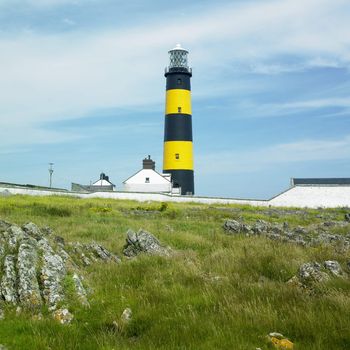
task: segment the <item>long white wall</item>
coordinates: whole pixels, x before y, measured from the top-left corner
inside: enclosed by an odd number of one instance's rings
[[[273,206],[281,206],[304,207],[314,208],[323,207],[327,208],[344,207],[350,207],[350,186],[296,186],[269,200],[269,204]]]
[[[70,192],[59,192],[44,190],[37,190],[25,188],[0,187],[0,196],[2,191],[7,191],[13,194],[23,194],[35,196],[62,195],[73,196],[83,198],[100,198],[123,199],[142,201],[185,202],[191,202],[209,204],[246,204],[254,206],[266,206],[310,208],[317,208],[322,207],[326,208],[345,207],[350,207],[350,186],[298,186],[291,188],[279,195],[269,200],[258,200],[242,199],[224,198],[174,196],[156,193],[141,193],[119,192],[100,192],[85,194]]]

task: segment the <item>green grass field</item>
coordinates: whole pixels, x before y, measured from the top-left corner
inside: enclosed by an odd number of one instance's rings
[[[29,313],[15,314],[15,308],[6,306],[6,318],[0,322],[0,344],[4,344],[10,349],[175,349],[267,349],[264,336],[273,331],[281,332],[294,342],[296,349],[350,349],[350,279],[334,278],[319,287],[311,294],[284,283],[295,274],[301,264],[311,261],[338,260],[345,270],[350,257],[349,253],[340,253],[328,246],[309,248],[277,242],[261,237],[227,236],[221,226],[227,218],[243,219],[248,223],[261,219],[271,222],[288,222],[291,226],[304,225],[326,221],[320,215],[336,221],[344,218],[345,209],[291,211],[281,215],[266,208],[254,208],[247,206],[211,206],[195,204],[182,204],[140,203],[129,201],[79,199],[64,197],[38,197],[14,196],[0,199],[0,218],[20,225],[30,221],[40,226],[50,226],[56,234],[68,241],[88,242],[95,240],[121,256],[128,228],[135,230],[143,228],[177,251],[173,257],[167,258],[143,255],[131,260],[123,258],[121,265],[99,263],[82,270],[86,282],[91,288],[90,300],[91,308],[85,309],[73,304],[74,321],[69,325],[61,325],[47,317],[42,320],[33,320]],[[116,330],[112,321],[120,322],[120,315],[127,306],[133,310],[132,321]]]

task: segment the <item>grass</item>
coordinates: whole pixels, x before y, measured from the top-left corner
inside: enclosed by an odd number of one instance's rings
[[[64,197],[39,197],[13,196],[0,199],[0,218],[18,224],[31,221],[41,226],[50,226],[56,234],[68,241],[89,242],[94,239],[121,256],[127,229],[145,229],[157,236],[161,242],[179,251],[173,258],[141,256],[133,260],[124,259],[120,265],[99,263],[82,270],[86,282],[93,290],[90,299],[91,309],[85,309],[74,303],[71,310],[75,318],[71,325],[61,326],[47,316],[42,320],[33,320],[30,314],[16,315],[13,308],[6,306],[6,317],[0,324],[0,344],[5,344],[11,349],[236,349],[268,348],[264,338],[269,332],[278,331],[289,337],[295,344],[295,349],[350,349],[350,284],[348,279],[333,279],[317,288],[313,295],[287,285],[286,281],[295,274],[301,263],[337,259],[345,268],[350,256],[342,254],[330,247],[305,248],[268,240],[263,237],[228,236],[223,234],[222,225],[227,218],[241,219],[250,224],[259,218],[271,222],[288,222],[291,226],[315,224],[330,220],[342,220],[346,209],[319,210],[288,209],[281,213],[271,208],[255,208],[247,206],[210,206],[197,204],[143,203],[99,199],[87,200]],[[127,306],[133,310],[132,322],[123,325],[119,317]],[[65,282],[69,292],[72,282],[69,276]],[[115,328],[113,320],[122,326]],[[343,229],[339,233],[350,233]]]

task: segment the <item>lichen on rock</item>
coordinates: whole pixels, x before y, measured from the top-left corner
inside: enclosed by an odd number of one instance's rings
[[[126,245],[125,245],[123,253],[128,257],[134,257],[141,253],[146,253],[151,255],[170,256],[172,252],[170,248],[162,246],[157,238],[148,232],[141,229],[136,233],[130,229],[129,229],[127,233]]]
[[[70,323],[74,316],[68,311],[71,300],[67,300],[66,294],[71,295],[72,290],[65,291],[65,279],[68,273],[72,278],[76,298],[83,306],[89,306],[88,294],[82,282],[83,276],[81,269],[85,266],[99,261],[119,263],[121,259],[101,245],[95,242],[84,244],[78,242],[65,244],[64,239],[60,237],[52,235],[52,230],[46,226],[43,230],[33,223],[26,223],[23,227],[0,220],[0,268],[0,302],[16,305],[18,310],[26,309],[33,312],[32,320],[42,319],[41,307],[45,306],[53,313],[53,317],[63,324]],[[0,304],[0,315],[3,309]]]
[[[67,324],[71,323],[74,317],[73,314],[70,313],[68,309],[64,308],[63,308],[56,310],[53,314],[53,318],[57,321],[62,324]]]
[[[16,267],[15,269],[16,263],[16,257],[13,255],[7,255],[4,260],[4,273],[1,280],[1,293],[4,298],[6,302],[10,302],[11,303],[16,304],[18,299],[17,290],[17,284]]]
[[[42,300],[39,287],[36,268],[38,263],[37,244],[36,240],[30,237],[27,237],[21,241],[18,252],[17,266],[18,274],[18,291],[20,302],[28,306],[33,307],[42,305]]]

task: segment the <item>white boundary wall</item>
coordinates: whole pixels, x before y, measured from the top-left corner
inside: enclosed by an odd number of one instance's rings
[[[323,207],[327,208],[344,207],[350,207],[350,186],[330,186],[308,186],[296,186],[269,200],[269,204],[273,206],[281,206],[304,207],[314,208]]]
[[[156,193],[142,193],[120,192],[99,192],[86,194],[71,192],[64,192],[44,190],[38,190],[25,188],[5,187],[0,187],[0,196],[2,191],[7,191],[13,194],[22,194],[36,196],[59,195],[83,198],[106,198],[115,199],[136,200],[141,202],[146,201],[173,202],[190,202],[208,204],[246,204],[254,206],[267,206],[311,208],[317,208],[322,207],[326,208],[345,207],[350,207],[350,186],[295,186],[269,200],[234,199],[230,198],[198,197],[174,196]]]

